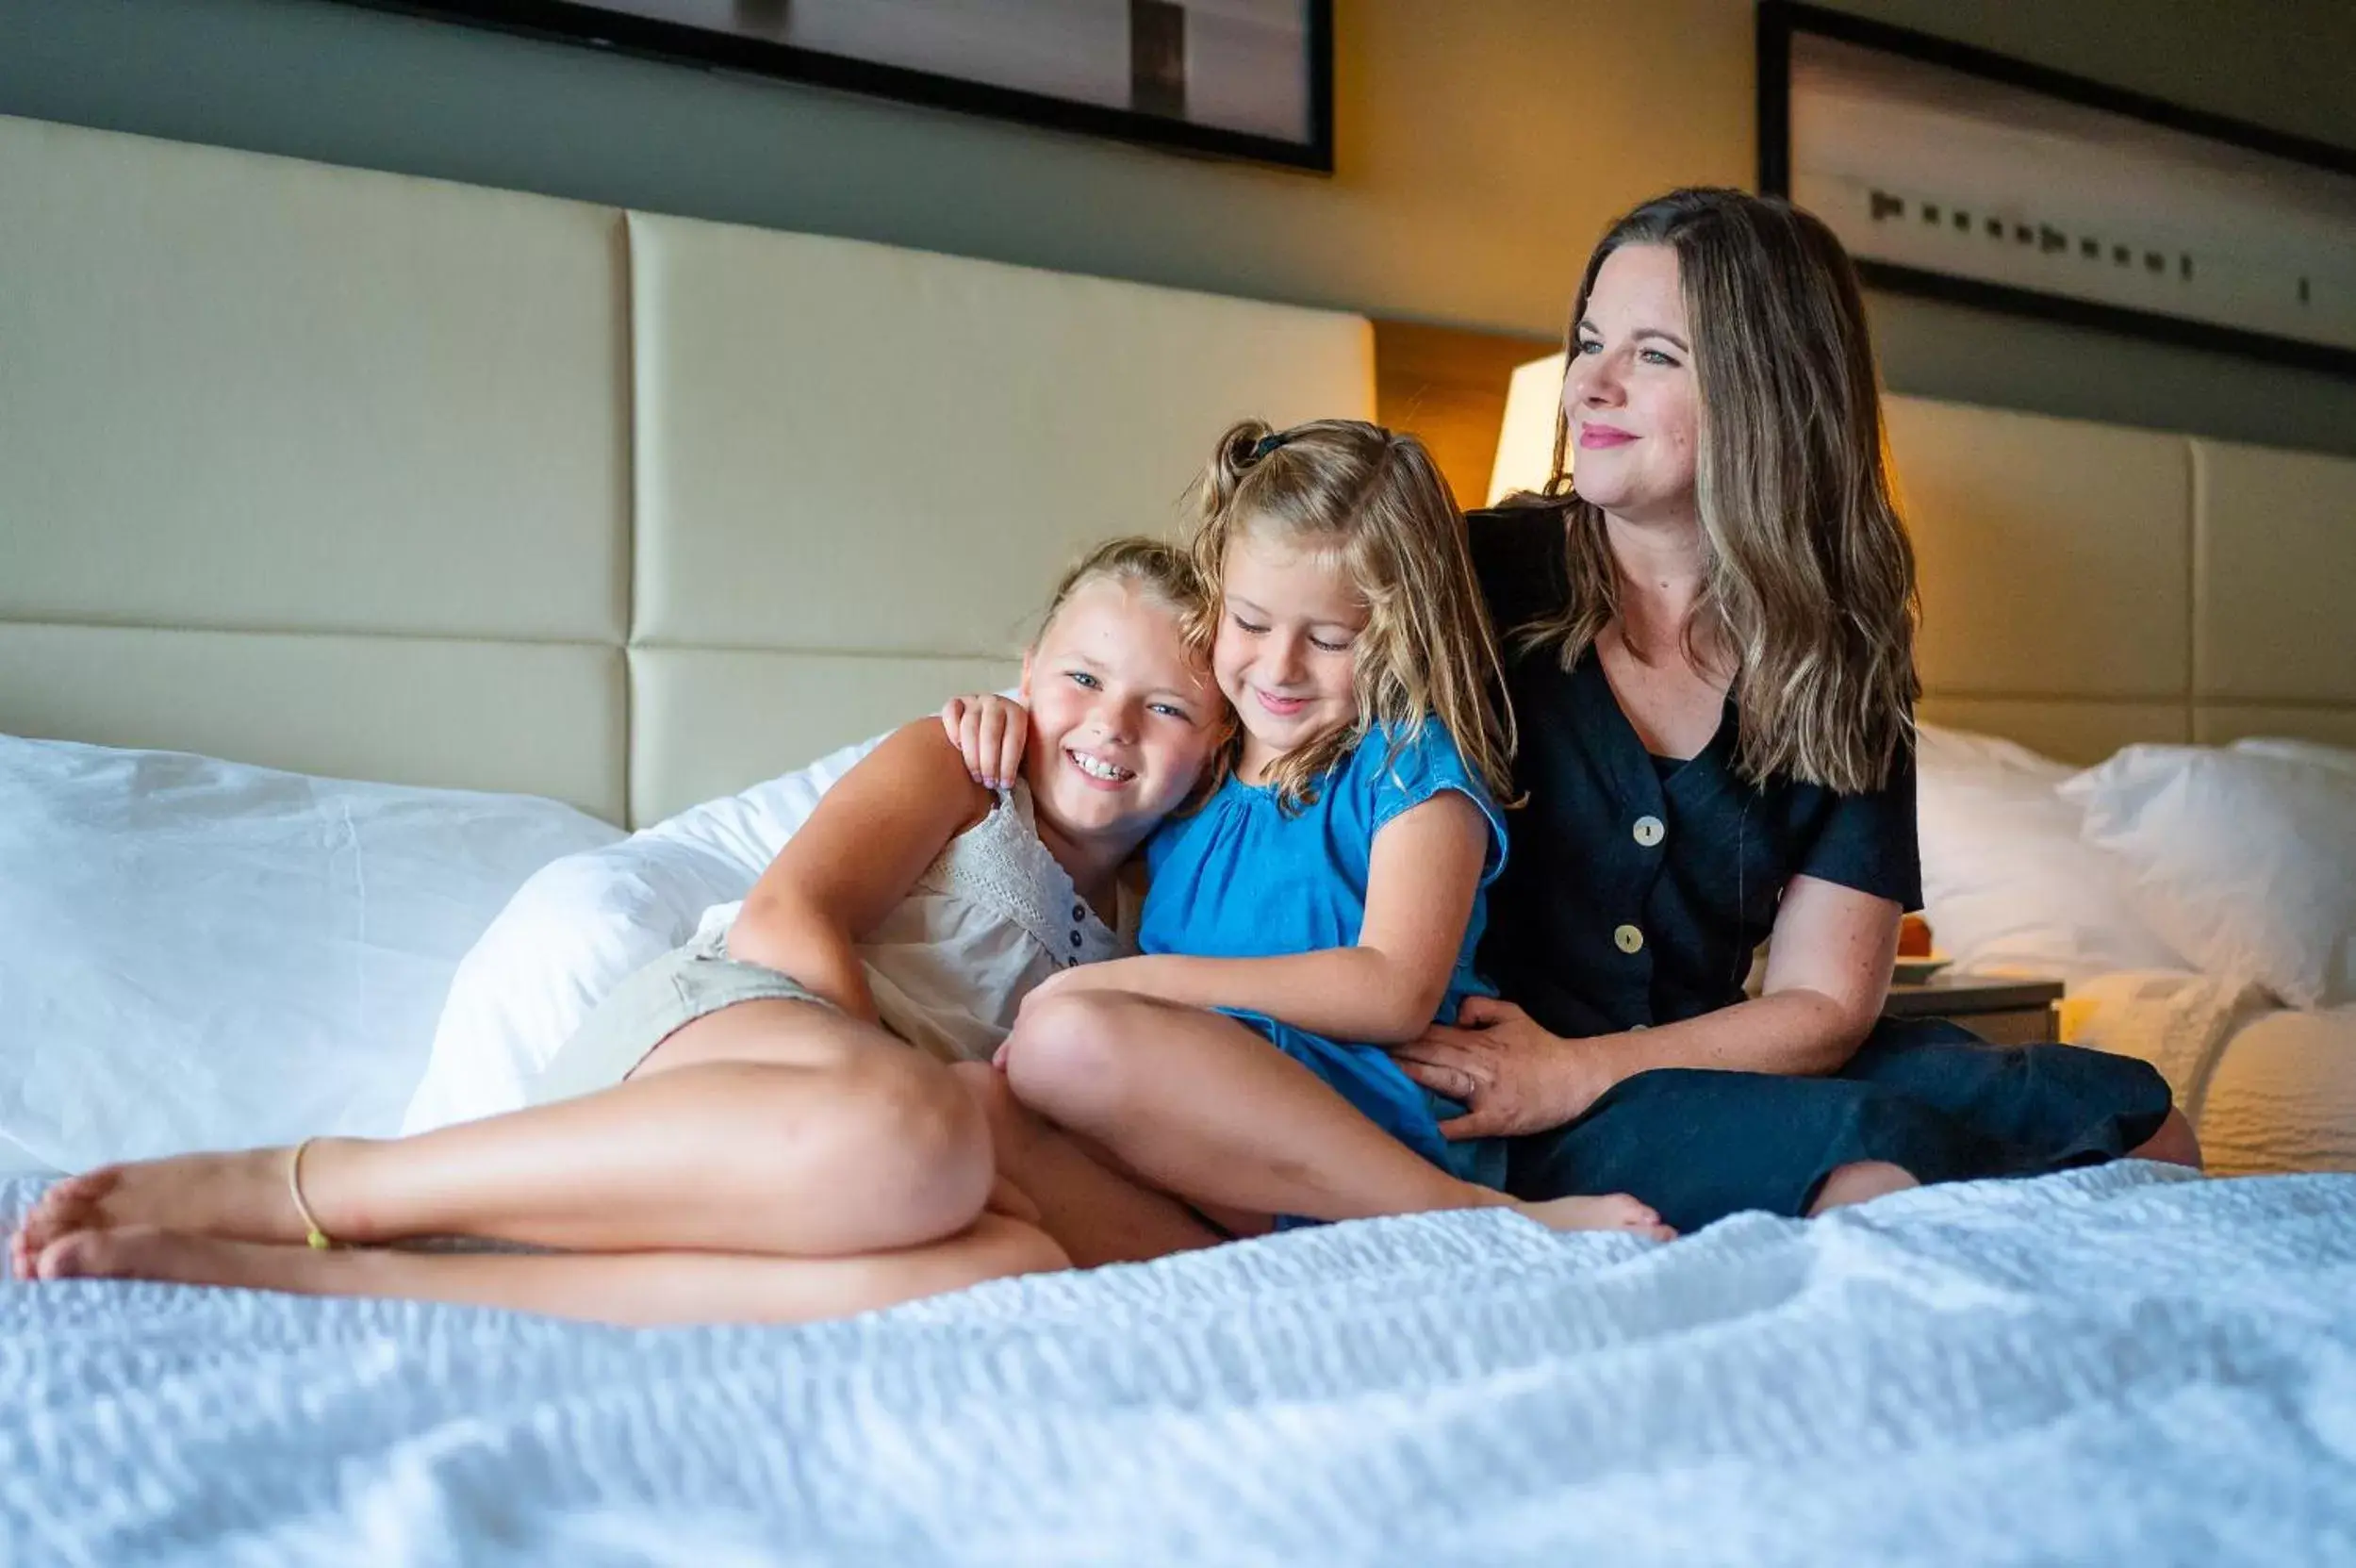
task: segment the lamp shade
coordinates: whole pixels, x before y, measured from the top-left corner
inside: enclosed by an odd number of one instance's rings
[[[1512,374],[1487,502],[1491,505],[1514,491],[1540,489],[1551,475],[1554,439],[1567,362],[1565,354],[1559,353],[1517,367]]]

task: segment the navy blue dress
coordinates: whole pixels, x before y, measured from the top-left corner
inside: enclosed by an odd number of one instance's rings
[[[1770,934],[1785,885],[1805,874],[1919,909],[1921,900],[1911,753],[1881,790],[1850,797],[1785,779],[1755,786],[1735,770],[1735,701],[1705,751],[1683,763],[1651,757],[1591,655],[1566,672],[1554,647],[1515,652],[1512,630],[1561,608],[1567,593],[1564,519],[1556,507],[1519,507],[1473,514],[1470,541],[1486,600],[1508,648],[1508,686],[1521,731],[1516,782],[1528,799],[1514,823],[1515,858],[1492,889],[1482,968],[1552,1033],[1581,1038],[1684,1020],[1739,1002],[1755,949]],[[1928,1180],[2035,1173],[2116,1157],[2154,1135],[2170,1108],[2167,1083],[2145,1063],[2060,1045],[1998,1048],[1943,1021],[1884,1019],[1838,1076],[1812,1078],[1689,1069],[1654,1069],[1620,1082],[1573,1124],[1513,1141],[1508,1186],[1525,1198],[1625,1190],[1687,1231],[1743,1209],[1804,1214],[1832,1169],[1857,1161],[1889,1161]]]

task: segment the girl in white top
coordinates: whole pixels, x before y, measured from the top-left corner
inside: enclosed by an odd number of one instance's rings
[[[1031,729],[1021,787],[999,792],[977,783],[931,718],[903,728],[830,791],[733,918],[629,982],[560,1054],[566,1078],[531,1109],[399,1140],[312,1139],[293,1148],[193,1155],[98,1169],[52,1187],[10,1241],[19,1278],[120,1276],[295,1292],[466,1301],[633,1324],[828,1317],[1069,1261],[1029,1199],[995,1180],[990,1125],[980,1102],[936,1056],[988,1055],[1030,987],[1065,964],[1114,952],[1119,871],[1156,823],[1188,798],[1226,727],[1226,711],[1192,642],[1202,600],[1183,553],[1151,540],[1106,545],[1065,578],[1023,669]],[[347,1249],[426,1235],[462,1235],[564,1250],[532,1255]]]
[[[1010,1032],[1022,1001],[1040,982],[1068,967],[1133,952],[1134,901],[1115,886],[1116,919],[1108,925],[1043,840],[1030,785],[1018,778],[973,825],[952,837],[892,908],[855,939],[853,949],[877,1022],[891,1034],[945,1063],[988,1062]],[[631,976],[603,999],[530,1087],[534,1104],[568,1098],[620,1083],[659,1044],[685,1026],[724,1008],[760,1000],[833,1001],[783,969],[738,954],[761,942],[766,907],[757,889],[753,899],[707,910],[689,942]],[[738,944],[734,935],[750,906],[754,923]]]

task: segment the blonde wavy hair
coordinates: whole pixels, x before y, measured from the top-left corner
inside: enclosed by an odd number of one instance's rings
[[[1227,430],[1195,490],[1194,561],[1205,586],[1217,595],[1233,541],[1246,535],[1321,553],[1337,564],[1368,610],[1368,623],[1353,644],[1357,722],[1295,748],[1273,766],[1268,780],[1287,811],[1314,801],[1318,783],[1379,724],[1392,735],[1388,764],[1432,717],[1445,726],[1468,766],[1500,801],[1508,799],[1515,737],[1510,711],[1491,699],[1503,685],[1498,650],[1472,569],[1465,522],[1444,478],[1420,440],[1364,421],[1329,419],[1277,431],[1261,421],[1244,421]]]
[[[1710,618],[1738,659],[1738,771],[1755,784],[1779,774],[1849,795],[1882,787],[1910,738],[1919,685],[1913,655],[1919,608],[1912,547],[1893,497],[1878,379],[1855,270],[1840,243],[1822,222],[1786,202],[1730,190],[1689,188],[1646,202],[1614,223],[1588,262],[1572,310],[1565,349],[1577,354],[1578,326],[1604,261],[1623,245],[1662,245],[1676,253],[1701,404],[1695,492],[1705,553],[1705,587],[1686,630],[1689,655],[1702,618]],[[1524,629],[1518,641],[1557,646],[1566,669],[1585,655],[1618,612],[1621,584],[1599,507],[1577,497],[1567,466],[1568,419],[1558,412],[1552,474],[1542,492],[1518,501],[1564,506],[1569,548],[1569,600],[1565,612]]]
[[[1110,581],[1134,586],[1148,599],[1178,615],[1193,652],[1206,655],[1213,600],[1189,549],[1162,539],[1140,536],[1113,537],[1092,548],[1064,573],[1056,586],[1040,619],[1039,637],[1043,637],[1072,595],[1094,582]]]

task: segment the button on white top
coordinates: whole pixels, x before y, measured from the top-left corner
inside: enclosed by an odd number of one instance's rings
[[[1616,928],[1613,933],[1614,944],[1624,953],[1633,954],[1640,950],[1644,944],[1643,933],[1634,924],[1623,924]]]
[[[1638,817],[1633,825],[1633,837],[1639,846],[1650,848],[1658,845],[1665,835],[1665,825],[1659,818],[1648,815]]]

